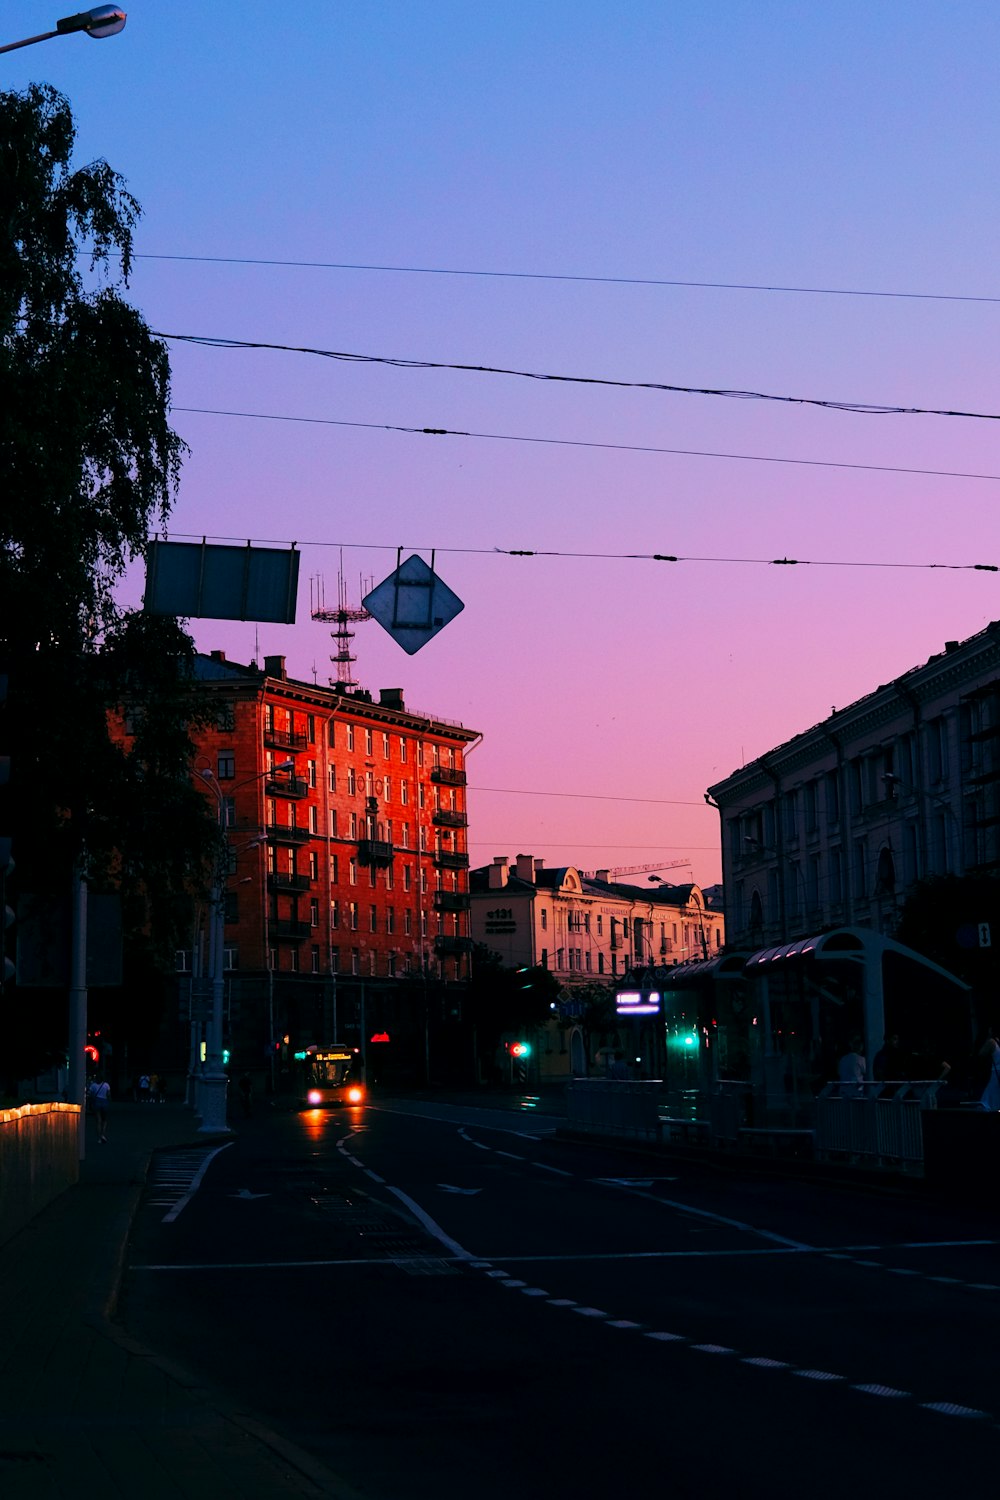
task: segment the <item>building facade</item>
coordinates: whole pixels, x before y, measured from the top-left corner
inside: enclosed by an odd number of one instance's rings
[[[192,770],[217,806],[229,850],[224,892],[227,1035],[241,1067],[267,1060],[271,1073],[280,1072],[298,1047],[334,1038],[354,1042],[367,1054],[373,1036],[379,1037],[378,1065],[390,1076],[418,1076],[426,1061],[429,1029],[461,1009],[444,999],[468,980],[470,948],[465,757],[482,736],[455,723],[406,710],[401,691],[336,690],[289,679],[282,657],[266,657],[263,669],[239,665],[214,652],[195,661],[200,686],[212,709],[212,726],[192,731],[198,754]],[[181,984],[209,973],[209,914],[204,904],[195,914],[190,946],[176,955]]]
[[[573,866],[547,869],[542,859],[521,853],[513,862],[497,856],[490,865],[472,871],[470,882],[472,937],[499,955],[507,967],[543,967],[564,985],[612,981],[635,969],[670,966],[717,953],[724,942],[724,919],[721,910],[710,908],[699,886],[659,884],[647,890],[610,881],[610,871],[599,871],[591,878]]]
[[[942,652],[711,786],[708,795],[720,808],[727,937],[731,945],[752,951],[842,926],[861,926],[892,937],[907,893],[920,878],[946,874],[1000,874],[1000,625],[998,621],[964,642],[948,642]]]

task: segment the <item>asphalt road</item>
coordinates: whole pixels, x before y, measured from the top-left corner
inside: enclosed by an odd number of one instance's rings
[[[315,1454],[369,1500],[483,1500],[588,1497],[626,1488],[680,1496],[931,1496],[995,1485],[1000,1466],[1000,1215],[986,1183],[981,1204],[942,1207],[870,1192],[738,1175],[604,1147],[559,1142],[552,1118],[436,1103],[386,1099],[362,1110],[261,1116],[243,1123],[231,1144],[160,1155],[135,1224],[119,1316],[135,1337],[225,1389],[263,1420]]]

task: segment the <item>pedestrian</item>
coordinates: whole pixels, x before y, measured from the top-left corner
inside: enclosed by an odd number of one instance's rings
[[[880,1082],[904,1080],[906,1075],[904,1054],[900,1045],[899,1034],[893,1033],[885,1036],[883,1045],[874,1056],[872,1067],[873,1079]]]
[[[239,1080],[239,1089],[245,1114],[248,1118],[252,1113],[253,1087],[252,1081],[248,1073],[244,1072]]]
[[[110,1095],[110,1086],[100,1073],[89,1086],[88,1095],[97,1124],[98,1132],[98,1143],[107,1143],[107,1125],[108,1103]]]
[[[993,1112],[1000,1110],[1000,1042],[995,1035],[991,1035],[980,1049],[979,1055],[989,1060],[990,1071],[987,1083],[980,1099],[980,1108]]]
[[[866,1068],[866,1060],[862,1051],[862,1040],[855,1036],[851,1041],[849,1050],[839,1059],[838,1066],[839,1093],[841,1098],[862,1097]]]
[[[144,1073],[139,1076],[139,1103],[149,1102],[151,1096],[150,1091],[151,1083],[150,1074]]]

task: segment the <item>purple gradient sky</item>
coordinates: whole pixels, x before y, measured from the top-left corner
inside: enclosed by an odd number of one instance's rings
[[[127,29],[114,40],[59,39],[3,57],[2,88],[49,80],[71,98],[79,124],[78,161],[107,157],[145,207],[136,247],[145,253],[996,296],[999,9],[984,3],[783,4],[548,1],[387,0],[371,5],[220,0],[199,7],[131,0]],[[366,687],[402,686],[409,706],[461,720],[486,736],[469,763],[472,861],[524,851],[590,868],[689,858],[701,884],[719,879],[718,820],[702,793],[737,766],[1000,615],[997,576],[970,572],[535,558],[490,556],[492,547],[905,563],[1000,562],[994,515],[1000,482],[453,438],[176,412],[174,425],[191,446],[171,533],[298,541],[303,552],[298,625],[259,627],[260,653],[284,653],[293,676],[328,679],[329,630],[309,619],[309,578],[320,573],[334,599],[340,545],[351,592],[391,571],[397,546],[424,551],[467,606],[456,621],[412,659],[372,622],[357,630],[358,677]],[[234,265],[148,259],[137,262],[130,295],[155,329],[533,370],[947,409],[997,410],[997,304]],[[338,363],[286,354],[171,347],[176,406],[1000,475],[997,423],[933,417],[857,415],[803,407]],[[196,643],[245,661],[255,654],[254,626],[192,621]],[[0,41],[51,28],[53,5],[25,0]]]

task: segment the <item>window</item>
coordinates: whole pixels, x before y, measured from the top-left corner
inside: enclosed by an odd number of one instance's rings
[[[394,950],[387,955],[387,971],[389,977],[395,977],[397,972],[397,956]]]
[[[420,928],[421,934],[425,939],[428,934],[428,915],[426,909],[421,909],[420,914]]]
[[[349,926],[352,931],[358,930],[358,902],[350,902],[348,908]]]
[[[547,909],[542,908],[541,913],[541,930],[546,931],[548,927],[548,914]]]
[[[336,767],[331,764],[328,769],[328,779],[329,791],[336,794],[337,786]]]
[[[364,732],[365,734],[365,753],[370,756],[373,752],[373,731],[366,728]]]
[[[384,801],[388,804],[391,800],[391,777],[385,776],[383,784],[383,789]]]
[[[369,866],[369,884],[374,888],[377,883],[377,878],[376,880],[377,873],[375,865],[373,864]]]
[[[404,908],[404,933],[409,936],[412,932],[412,912],[410,908]]]
[[[424,746],[423,741],[417,741],[417,765],[422,768],[424,765]]]
[[[310,898],[310,927],[319,927],[319,903],[318,898]]]
[[[386,930],[389,935],[395,932],[395,908],[391,905],[387,907],[386,916]]]
[[[390,757],[390,738],[388,732],[382,732],[382,750],[383,758],[388,760]]]
[[[592,955],[590,950],[588,949],[585,954],[585,965],[587,972],[592,972]]]
[[[307,714],[307,739],[309,744],[315,744],[316,739],[315,728],[315,714]]]
[[[418,844],[420,852],[426,852],[427,848],[427,831],[425,827],[420,826],[418,832]]]
[[[217,759],[217,777],[219,781],[235,778],[235,754],[230,751],[219,751]]]
[[[351,953],[351,973],[357,976],[360,972],[360,950],[357,948],[352,948]]]
[[[329,861],[330,873],[330,880],[331,884],[335,884],[339,883],[339,860],[337,854],[332,854]]]
[[[235,716],[233,704],[224,704],[217,709],[216,716],[216,727],[223,732],[232,732],[235,728]]]
[[[403,806],[408,805],[408,784],[404,779],[400,784],[400,799]]]
[[[394,873],[392,864],[389,864],[386,868],[386,886],[388,890],[392,890],[394,887]]]
[[[404,891],[410,892],[412,880],[412,867],[407,864],[403,866],[403,885]]]
[[[408,758],[408,742],[402,735],[399,739],[399,756],[401,763],[406,763]]]
[[[357,885],[358,869],[357,859],[351,858],[348,864],[348,877],[350,885]]]
[[[839,775],[836,770],[827,774],[825,778],[825,802],[827,823],[838,824],[840,817]]]
[[[308,783],[311,788],[316,788],[317,784],[317,764],[315,760],[309,760],[307,763],[307,771]]]
[[[597,971],[600,975],[604,973],[604,956],[603,952],[598,952],[597,957]]]
[[[318,833],[318,807],[314,804],[309,805],[309,831],[314,834]]]
[[[426,789],[425,784],[421,782],[418,786],[418,806],[420,809],[424,809],[426,805]]]
[[[337,929],[340,924],[340,906],[339,901],[333,900],[330,904],[330,924],[332,929]]]
[[[292,948],[290,955],[290,968],[293,973],[299,972],[299,953],[297,948]]]
[[[331,808],[329,811],[329,834],[332,839],[338,837],[338,816],[337,809]]]
[[[358,815],[354,812],[349,813],[349,837],[351,841],[356,841],[358,837]]]
[[[340,969],[340,953],[339,946],[333,946],[330,951],[330,967],[332,973],[338,973]]]
[[[348,768],[347,777],[347,794],[352,797],[357,795],[357,780],[355,768],[352,766]]]
[[[377,932],[378,928],[378,911],[376,903],[371,903],[369,913],[369,930],[373,933]]]
[[[603,916],[598,913],[596,920],[596,928],[598,937],[603,935]]]
[[[318,946],[314,945],[311,948],[311,972],[318,975],[320,971],[320,951]]]
[[[409,842],[410,826],[408,822],[404,821],[402,825],[401,834],[401,844],[404,849],[409,847]]]
[[[328,744],[331,749],[335,747],[336,742],[335,725],[332,715],[328,722]]]
[[[229,827],[234,827],[236,822],[236,813],[235,798],[231,797],[225,797],[222,802],[223,822],[224,826]]]
[[[346,746],[349,752],[355,750],[355,726],[352,724],[346,724]]]
[[[427,893],[428,886],[427,879],[427,873],[425,869],[421,868],[419,875],[419,883],[420,893],[423,895]]]

